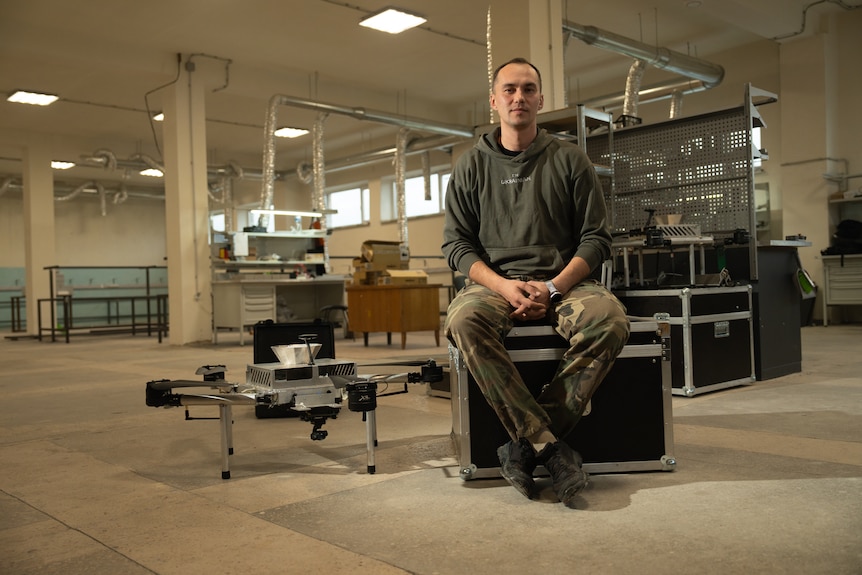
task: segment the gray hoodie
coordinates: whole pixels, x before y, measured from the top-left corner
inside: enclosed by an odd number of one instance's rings
[[[554,138],[542,128],[528,149],[514,156],[505,153],[498,142],[499,126],[494,133],[483,135],[472,149],[459,157],[449,182],[446,197],[446,211],[442,251],[452,269],[468,275],[471,265],[480,259],[498,273],[505,276],[553,277],[576,255],[582,257],[593,271],[610,256],[611,237],[601,185],[588,157],[577,145]]]

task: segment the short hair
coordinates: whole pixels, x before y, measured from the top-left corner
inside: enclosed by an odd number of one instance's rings
[[[524,64],[530,66],[536,72],[539,83],[539,90],[541,93],[542,85],[541,73],[536,66],[524,58],[520,57],[516,57],[502,64],[495,69],[492,76],[492,85],[491,83],[492,90],[496,83],[500,70],[510,64]]]

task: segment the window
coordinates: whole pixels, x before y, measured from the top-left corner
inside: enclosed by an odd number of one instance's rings
[[[752,144],[756,151],[755,156],[753,160],[753,164],[754,168],[760,168],[762,164],[761,154],[758,152],[762,149],[761,138],[761,127],[756,127],[752,129]]]
[[[325,215],[328,229],[366,224],[370,221],[370,192],[367,186],[361,186],[348,189],[332,191],[326,194],[326,208],[338,211],[337,213]]]
[[[225,233],[225,216],[224,212],[212,212],[210,216],[210,224],[212,232],[216,232]]]
[[[225,219],[225,215],[223,211],[214,211],[209,214],[210,225],[208,237],[208,241],[210,244],[223,242],[226,241]]]
[[[449,171],[440,170],[431,172],[430,181],[430,199],[426,199],[425,190],[425,179],[421,174],[405,178],[405,209],[407,218],[429,215],[435,215],[443,213],[443,208],[445,204],[445,194],[450,175]],[[383,190],[389,190],[385,201],[381,201],[382,219],[387,220],[397,219],[398,213],[396,183],[393,178],[383,184]]]

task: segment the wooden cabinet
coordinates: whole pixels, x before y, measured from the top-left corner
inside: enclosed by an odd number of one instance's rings
[[[350,327],[355,332],[363,332],[364,342],[368,346],[368,333],[373,332],[387,332],[387,343],[391,343],[391,332],[401,333],[401,349],[405,348],[407,331],[434,331],[435,342],[439,347],[440,317],[440,308],[438,291],[441,285],[435,284],[418,284],[416,285],[397,285],[375,286],[356,285],[347,288],[348,311]]]

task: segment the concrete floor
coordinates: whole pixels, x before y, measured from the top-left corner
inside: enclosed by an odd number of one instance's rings
[[[220,336],[221,345],[174,346],[141,336],[81,336],[69,344],[0,339],[0,574],[31,574],[406,573],[429,574],[495,573],[862,573],[862,324],[803,328],[803,373],[688,398],[673,397],[676,471],[595,475],[579,510],[565,509],[547,490],[540,501],[528,501],[500,479],[461,481],[453,455],[449,399],[428,396],[421,385],[379,400],[377,474],[366,474],[365,428],[360,415],[346,410],[329,424],[326,441],[310,441],[310,424],[294,419],[256,419],[252,407],[234,406],[234,445],[230,480],[221,479],[218,422],[210,420],[185,421],[183,408],[159,409],[144,405],[145,382],[157,379],[194,379],[197,366],[218,363],[228,365],[228,379],[240,382],[253,351],[229,334]],[[338,339],[337,357],[360,359],[445,357],[445,349],[435,347],[432,334],[409,334],[406,351],[386,344],[384,334],[371,335],[371,345]],[[218,415],[214,407],[191,407],[194,418]],[[362,368],[359,373],[376,373],[386,368]]]

